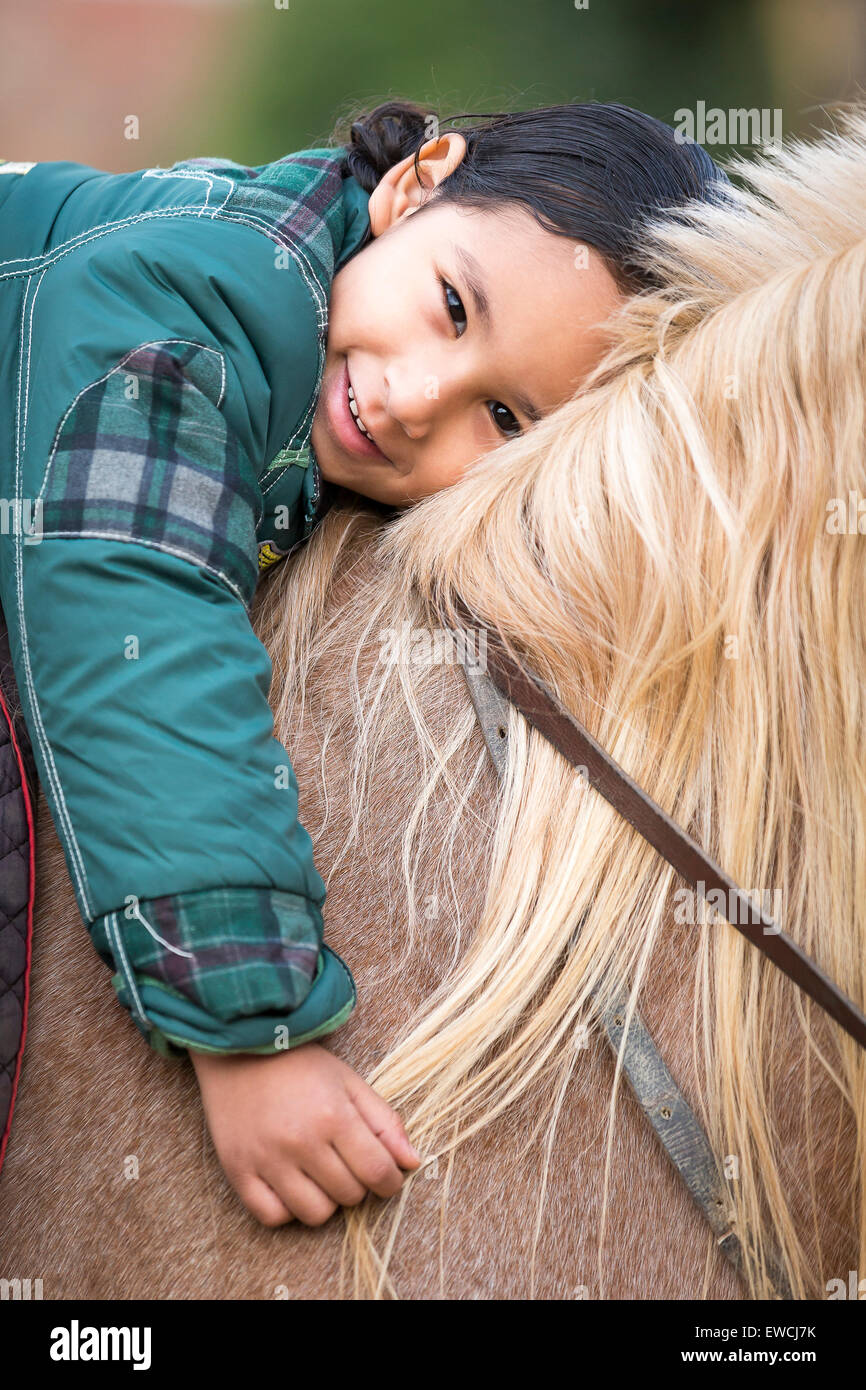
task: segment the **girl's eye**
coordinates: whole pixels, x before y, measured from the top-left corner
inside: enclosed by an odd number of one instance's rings
[[[459,295],[455,289],[440,276],[440,283],[442,287],[446,310],[453,323],[458,327],[458,321],[463,324],[457,334],[459,338],[465,330],[467,322],[465,311]],[[510,438],[521,432],[522,427],[512,412],[502,402],[490,401],[487,404],[496,425],[505,436]]]
[[[440,277],[440,283],[443,289],[446,311],[453,322],[457,327],[458,319],[462,321],[463,327],[456,336],[460,337],[465,329],[467,320],[464,308],[459,295],[450,284]]]
[[[503,434],[510,438],[522,432],[522,427],[512,412],[502,402],[491,401],[487,402],[491,410],[491,414],[494,422]]]

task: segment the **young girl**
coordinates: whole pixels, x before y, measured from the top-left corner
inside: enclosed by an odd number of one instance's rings
[[[577,104],[502,115],[445,131],[419,106],[391,101],[353,124],[346,145],[302,151],[257,169],[207,158],[116,176],[71,163],[0,164],[0,465],[3,493],[26,521],[1,538],[0,592],[27,729],[85,923],[134,1022],[159,1052],[192,1056],[215,1148],[244,1205],[268,1226],[296,1218],[314,1226],[371,1191],[390,1197],[419,1161],[394,1110],[318,1041],[348,1018],[356,996],[349,968],[323,941],[324,888],[297,813],[297,785],[267,705],[271,665],[248,620],[258,575],[310,535],[337,485],[400,508],[453,483],[469,465],[561,404],[578,388],[603,351],[605,320],[646,279],[634,262],[642,220],[693,197],[709,196],[721,174],[698,145],[678,144],[670,127],[625,107]]]

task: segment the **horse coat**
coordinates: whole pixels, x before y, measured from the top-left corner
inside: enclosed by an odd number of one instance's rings
[[[324,364],[330,284],[336,271],[369,238],[368,196],[347,170],[343,148],[308,149],[255,169],[212,158],[114,176],[72,163],[0,164],[0,495],[7,500],[0,544],[0,600],[8,629],[7,706],[0,732],[0,831],[6,855],[0,921],[4,1094],[11,1099],[20,1056],[26,998],[27,926],[32,908],[32,760],[58,831],[83,919],[121,1000],[153,1047],[169,1057],[186,1049],[268,1052],[334,1031],[355,1005],[350,969],[323,941],[324,886],[297,811],[297,784],[267,704],[272,666],[248,615],[259,574],[307,537],[330,502],[309,440]]]

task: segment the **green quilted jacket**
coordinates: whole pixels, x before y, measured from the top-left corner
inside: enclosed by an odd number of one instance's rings
[[[83,919],[124,1006],[152,1045],[166,1056],[184,1049],[269,1052],[328,1034],[348,1017],[356,998],[347,964],[323,942],[324,885],[315,867],[310,836],[298,820],[297,783],[268,707],[271,661],[250,625],[249,609],[260,572],[307,537],[329,502],[309,441],[324,362],[332,275],[369,237],[368,196],[345,170],[343,149],[315,148],[254,169],[216,158],[114,175],[69,162],[0,163],[0,590],[25,720]]]

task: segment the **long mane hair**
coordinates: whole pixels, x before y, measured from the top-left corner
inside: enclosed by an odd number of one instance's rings
[[[837,131],[728,166],[737,182],[716,207],[698,202],[656,224],[644,253],[661,286],[630,298],[612,326],[610,351],[588,384],[554,414],[474,464],[457,484],[391,518],[351,497],[330,512],[309,543],[261,586],[255,624],[273,659],[276,734],[290,744],[294,709],[324,652],[338,642],[351,654],[398,633],[392,659],[344,668],[358,727],[352,776],[353,834],[363,832],[372,769],[395,758],[395,729],[409,728],[428,768],[405,815],[404,862],[409,950],[424,928],[412,884],[428,806],[446,796],[451,843],[472,813],[472,785],[456,785],[449,768],[474,731],[471,716],[456,718],[445,745],[431,733],[420,698],[431,671],[411,648],[418,631],[458,625],[455,594],[546,682],[622,766],[746,888],[781,890],[781,925],[857,1003],[866,1003],[866,541],[850,520],[850,497],[866,495],[866,114],[852,112]],[[449,1156],[527,1090],[544,1090],[549,1159],[575,1056],[574,1037],[625,984],[638,1002],[656,941],[670,926],[677,881],[672,869],[512,709],[508,768],[496,801],[483,911],[440,988],[422,1003],[367,1079],[399,1111],[421,1152]],[[825,1277],[794,1209],[778,1120],[781,1106],[808,1146],[816,1124],[812,1081],[820,1073],[852,1138],[840,1151],[837,1179],[849,1194],[853,1243],[866,1270],[863,1186],[866,1057],[732,928],[713,920],[688,927],[694,950],[694,1048],[703,1120],[720,1163],[736,1155],[735,1214],[751,1296],[768,1297],[770,1258],[777,1259],[795,1297],[822,1297]],[[394,1293],[387,1262],[411,1177],[390,1204],[368,1200],[345,1213],[358,1291]],[[334,578],[360,534],[375,547],[375,583],[357,587],[335,613],[328,605]],[[782,1025],[796,1027],[805,1075],[792,1090]],[[815,1183],[805,1199],[815,1234],[822,1219]],[[442,895],[458,936],[460,906]]]

